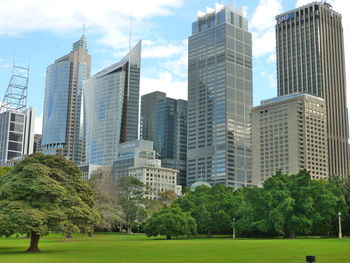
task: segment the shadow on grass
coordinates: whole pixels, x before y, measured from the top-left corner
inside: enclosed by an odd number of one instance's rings
[[[5,255],[35,255],[48,254],[63,253],[67,251],[61,250],[42,250],[39,252],[33,253],[29,253],[24,250],[23,249],[22,247],[18,248],[18,247],[5,248],[1,247],[0,250],[0,256]],[[8,251],[3,251],[3,250],[7,250]],[[0,261],[1,263],[1,259]]]

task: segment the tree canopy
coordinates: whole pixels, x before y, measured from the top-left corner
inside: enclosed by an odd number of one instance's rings
[[[286,237],[294,238],[297,234],[326,233],[330,231],[337,216],[338,211],[345,212],[345,201],[339,190],[330,183],[322,180],[312,180],[308,172],[302,171],[295,175],[285,175],[278,173],[274,176],[267,179],[261,189],[255,187],[251,188],[241,189],[235,192],[235,204],[234,215],[237,219],[236,228],[241,233],[281,234]]]
[[[2,176],[8,173],[12,170],[12,167],[0,167],[0,176]]]
[[[189,213],[185,213],[178,207],[166,207],[161,211],[154,214],[147,220],[143,228],[147,236],[152,236],[165,235],[169,240],[173,236],[189,236],[197,234],[196,227],[196,223],[195,219],[191,217]]]
[[[123,212],[123,221],[129,235],[132,231],[132,228],[137,226],[137,225],[143,223],[147,215],[147,210],[146,212],[145,205],[147,204],[147,200],[145,197],[146,190],[144,184],[136,178],[128,176],[118,178],[117,183],[117,198],[119,199]]]
[[[81,173],[77,166],[63,157],[54,155],[44,155],[40,153],[36,153],[31,155],[16,165],[10,173],[0,177],[0,235],[10,236],[15,233],[18,233],[30,235],[31,241],[28,251],[33,252],[39,251],[38,244],[40,236],[47,234],[51,231],[67,233],[82,232],[91,232],[93,226],[98,218],[96,211],[92,208],[94,204],[92,191],[88,184],[82,179]]]

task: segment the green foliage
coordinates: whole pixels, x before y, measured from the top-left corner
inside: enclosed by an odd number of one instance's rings
[[[166,235],[168,240],[173,236],[187,236],[196,235],[196,223],[194,218],[193,218],[187,213],[182,212],[180,208],[166,207],[161,211],[152,215],[146,222],[143,229],[147,236],[151,236]]]
[[[93,224],[97,221],[97,214],[93,208],[93,194],[90,187],[82,178],[79,169],[71,162],[60,156],[46,155],[38,153],[29,156],[14,167],[12,171],[8,174],[0,177],[0,235],[8,236],[15,233],[31,235],[32,241],[36,238],[39,242],[39,237],[53,231],[68,233],[81,232],[91,232]]]
[[[0,177],[4,175],[9,173],[10,171],[11,173],[12,167],[0,167]]]
[[[112,183],[112,179],[111,168],[102,168],[92,173],[91,178],[89,181],[89,185],[90,185],[94,194],[95,202],[95,208],[98,212],[100,216],[100,220],[96,223],[95,228],[98,230],[107,231],[111,231],[114,229],[123,225],[123,221],[124,215],[123,210],[117,195],[116,186]]]
[[[254,234],[258,233],[272,235],[277,233],[287,237],[295,238],[296,234],[327,233],[332,230],[332,226],[337,218],[338,211],[344,211],[345,207],[344,199],[341,195],[339,190],[332,184],[322,180],[312,180],[307,171],[302,171],[295,175],[285,175],[278,173],[274,176],[266,180],[262,189],[254,188],[239,189],[235,194],[235,216],[238,220],[236,226],[238,233]]]
[[[184,212],[190,212],[191,216],[196,220],[198,232],[208,234],[209,236],[214,233],[228,233],[232,228],[233,200],[233,188],[218,184],[210,188],[206,186],[200,186],[196,188],[194,192],[191,192],[174,202],[174,206],[179,206]]]
[[[162,203],[167,206],[171,205],[173,201],[174,202],[177,198],[177,196],[175,192],[171,190],[167,190],[163,192],[162,191],[159,195],[159,198]]]
[[[128,233],[130,234],[133,227],[135,227],[140,224],[144,221],[147,215],[147,210],[146,212],[145,205],[147,204],[147,200],[144,196],[146,192],[144,184],[137,179],[133,177],[125,176],[127,177],[118,178],[117,185],[117,196],[120,202],[123,212],[123,221]]]

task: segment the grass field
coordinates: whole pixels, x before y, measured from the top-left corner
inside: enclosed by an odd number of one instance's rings
[[[305,263],[305,255],[316,255],[317,263],[322,262],[328,263],[341,262],[350,262],[350,239],[302,239],[290,240],[276,239],[268,240],[250,239],[208,238],[162,240],[136,235],[129,236],[121,234],[97,234],[93,237],[77,236],[65,243],[61,235],[53,235],[42,238],[39,245],[42,252],[37,254],[22,253],[29,245],[29,239],[0,238],[0,263],[7,263],[47,263],[71,263],[81,262],[88,263],[92,262],[111,263],[162,263],[167,262],[171,263],[200,262],[209,263],[256,262],[283,263],[293,262]]]

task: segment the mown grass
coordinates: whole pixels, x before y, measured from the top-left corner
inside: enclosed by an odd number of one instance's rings
[[[305,255],[316,255],[318,262],[350,262],[350,239],[298,239],[294,240],[286,239],[247,239],[211,238],[176,239],[170,240],[148,238],[143,235],[105,234],[96,234],[93,238],[81,235],[76,236],[68,242],[64,242],[62,235],[50,235],[41,239],[39,246],[42,252],[35,254],[23,253],[29,244],[29,240],[22,238],[0,238],[0,263],[47,263],[74,263],[79,262],[92,263],[162,263],[167,262],[171,263],[200,262],[209,263],[256,262],[283,263],[296,262],[305,263]]]

